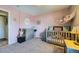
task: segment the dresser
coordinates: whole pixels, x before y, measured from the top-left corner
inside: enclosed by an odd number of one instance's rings
[[[34,36],[35,33],[33,28],[27,28],[26,31],[26,40],[29,40],[35,37]]]
[[[65,50],[67,53],[79,53],[79,45],[76,45],[74,42],[76,41],[66,39],[64,40],[66,45]]]

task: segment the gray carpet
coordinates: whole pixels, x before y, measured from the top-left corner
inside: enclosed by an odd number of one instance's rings
[[[6,39],[1,39],[0,42],[0,47],[2,47],[8,45],[8,40]]]
[[[18,43],[12,44],[14,45],[0,47],[0,53],[54,53],[52,52],[59,53],[64,52],[64,49],[61,47],[56,46],[52,44],[49,44],[45,42],[41,41],[41,39],[30,39],[32,40],[27,40],[27,41],[20,44]]]

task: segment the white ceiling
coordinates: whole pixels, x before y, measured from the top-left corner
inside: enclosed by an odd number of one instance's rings
[[[36,15],[43,14],[44,13],[54,11],[52,12],[56,11],[66,8],[70,7],[68,6],[70,5],[17,5],[16,8],[21,11],[25,12],[32,15]]]

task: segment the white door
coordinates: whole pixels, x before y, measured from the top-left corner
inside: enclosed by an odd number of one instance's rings
[[[4,24],[5,26],[4,21],[4,17],[0,16],[0,39],[5,37],[4,30]]]

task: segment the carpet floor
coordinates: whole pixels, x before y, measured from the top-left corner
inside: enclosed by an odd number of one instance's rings
[[[8,45],[8,40],[6,39],[1,39],[0,42],[0,47],[2,47]]]
[[[20,44],[21,43],[16,43],[9,46],[6,46],[0,47],[0,53],[64,53],[64,49],[61,47],[51,44],[44,42],[40,39],[34,39],[36,38],[32,39],[31,39],[24,42]]]

